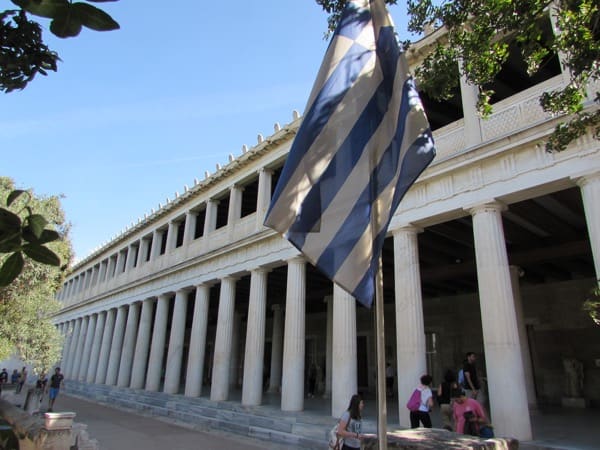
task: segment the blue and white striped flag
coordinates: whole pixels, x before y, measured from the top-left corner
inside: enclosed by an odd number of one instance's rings
[[[350,0],[330,43],[310,96],[302,123],[298,131],[280,177],[264,224],[281,233],[327,276],[366,306],[371,307],[374,295],[375,276],[384,239],[392,216],[404,194],[436,155],[432,135],[404,55],[399,50],[392,23],[382,0]]]

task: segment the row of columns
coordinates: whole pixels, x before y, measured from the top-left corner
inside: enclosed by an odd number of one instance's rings
[[[167,228],[162,227],[154,230],[151,238],[145,237],[121,250],[99,263],[67,281],[57,296],[57,300],[63,300],[108,281],[115,276],[146,264],[146,256],[150,251],[148,261],[155,261],[161,253],[162,241],[166,230],[167,236],[165,247],[165,253],[173,251],[176,247],[178,229],[181,219],[173,219],[168,223]],[[270,202],[272,179],[272,171],[266,168],[261,168],[258,176],[257,219],[256,226],[260,229],[263,225],[263,220]],[[231,224],[240,219],[241,215],[243,187],[235,185],[230,188],[230,202],[227,223]],[[217,221],[217,209],[220,201],[210,198],[205,203],[205,216],[203,233],[204,237],[216,229]],[[183,240],[183,245],[189,245],[194,239],[198,214],[198,205],[186,210]]]
[[[532,374],[528,356],[518,286],[518,268],[509,267],[501,215],[505,207],[501,202],[492,201],[467,208],[472,217],[479,295],[491,410],[495,426],[499,434],[510,434],[520,439],[531,440],[529,408],[535,404]],[[154,303],[153,299],[143,300],[139,317],[139,303],[130,306],[128,315],[124,306],[67,323],[73,330],[73,338],[65,345],[66,375],[92,382],[142,388],[151,391],[159,390],[171,294],[158,295],[153,329],[151,331]],[[417,236],[421,230],[411,225],[393,230],[394,250],[396,335],[399,404],[426,370],[425,338]],[[271,391],[277,391],[281,379],[281,408],[285,411],[300,411],[304,405],[305,317],[305,260],[297,257],[288,261],[287,287],[284,324],[282,329],[282,310],[275,308],[272,334]],[[326,391],[331,393],[332,414],[337,415],[346,408],[348,400],[357,390],[356,303],[345,291],[334,285],[333,302],[328,303],[326,379]],[[242,404],[259,405],[262,400],[262,366],[264,358],[267,270],[259,268],[251,271],[250,290],[242,391]],[[210,397],[214,401],[226,400],[229,394],[231,355],[234,351],[235,292],[236,278],[224,277],[221,282]],[[185,396],[200,396],[206,343],[209,285],[197,285],[185,387]],[[167,356],[164,390],[169,393],[178,393],[183,350],[188,291],[183,289],[176,292]],[[600,211],[592,205],[600,203],[600,174],[578,180],[581,187],[596,273],[600,273]],[[409,426],[408,412],[403,406],[399,408],[400,425]],[[89,362],[82,354],[91,350]]]

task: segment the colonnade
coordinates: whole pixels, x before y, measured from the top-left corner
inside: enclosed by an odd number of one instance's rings
[[[58,325],[66,337],[63,358],[65,377],[94,383],[179,394],[183,370],[185,381],[182,394],[191,397],[202,396],[202,376],[207,353],[207,336],[210,286],[220,282],[218,310],[209,397],[214,401],[228,400],[230,392],[232,355],[237,352],[236,343],[244,341],[235,335],[236,307],[236,276],[228,275],[219,279],[142,299],[105,310],[91,312]],[[509,266],[501,215],[506,206],[497,200],[465,207],[472,218],[480,304],[491,410],[498,433],[509,432],[520,439],[530,440],[529,407],[535,403],[531,369],[528,362],[518,283],[517,268]],[[300,255],[288,260],[285,305],[274,304],[271,330],[266,330],[268,269],[259,266],[251,270],[248,315],[245,340],[242,386],[242,405],[261,405],[263,392],[263,365],[267,336],[271,339],[270,392],[281,392],[281,410],[298,412],[304,408],[306,289],[306,262]],[[391,230],[394,246],[396,345],[400,425],[409,426],[408,412],[403,406],[403,395],[411,390],[426,369],[424,324],[417,239],[420,229],[411,223]],[[327,309],[325,389],[331,396],[332,415],[338,415],[346,406],[351,395],[357,391],[356,301],[335,285]],[[576,179],[581,188],[596,271],[599,274],[600,239],[600,174]],[[184,355],[188,302],[191,291],[195,293],[187,355]],[[170,307],[173,311],[170,325],[168,321]],[[160,384],[164,367],[164,382]]]

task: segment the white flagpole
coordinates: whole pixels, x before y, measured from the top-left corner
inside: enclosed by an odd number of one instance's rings
[[[377,403],[378,417],[377,422],[379,450],[387,450],[387,416],[385,366],[385,338],[384,315],[383,283],[382,268],[382,258],[380,255],[378,263],[378,268],[375,283],[376,294],[375,297],[375,322],[376,342],[377,364]]]

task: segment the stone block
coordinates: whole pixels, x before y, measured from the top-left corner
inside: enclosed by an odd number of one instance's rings
[[[70,430],[73,424],[73,420],[77,413],[71,412],[46,412],[44,415],[45,422],[44,424],[44,428],[49,431],[64,430]]]
[[[516,450],[519,448],[519,442],[513,438],[504,438],[482,439],[476,437],[463,435],[440,429],[417,428],[410,430],[401,430],[388,432],[388,449],[417,450],[458,450],[462,449],[467,450]],[[363,450],[376,450],[378,447],[378,440],[376,435],[370,435],[365,438],[363,442]]]

